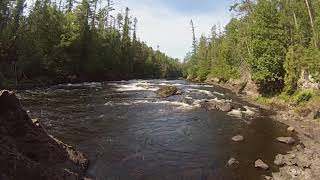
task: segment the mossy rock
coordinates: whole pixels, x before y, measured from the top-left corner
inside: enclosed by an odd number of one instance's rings
[[[178,90],[178,88],[174,86],[164,86],[160,88],[157,92],[158,95],[163,98],[169,97],[177,94]]]

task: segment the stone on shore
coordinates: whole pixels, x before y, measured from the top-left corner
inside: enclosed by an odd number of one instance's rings
[[[282,143],[289,144],[294,144],[295,143],[295,139],[291,137],[278,137],[277,140]]]
[[[0,179],[55,179],[59,180],[68,179],[83,179],[84,174],[90,161],[80,152],[47,134],[46,130],[41,125],[37,119],[31,120],[26,111],[22,107],[14,93],[5,90],[0,92],[0,139]]]
[[[268,170],[269,168],[269,166],[260,159],[259,159],[255,161],[255,167],[258,168],[265,170]]]

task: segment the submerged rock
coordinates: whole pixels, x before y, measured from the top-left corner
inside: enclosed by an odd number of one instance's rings
[[[295,143],[295,139],[291,137],[278,137],[277,140],[282,143],[290,144],[294,144]]]
[[[235,158],[231,158],[229,159],[227,164],[230,166],[232,166],[238,164],[239,164],[239,160],[238,162]]]
[[[209,101],[205,101],[200,103],[201,107],[202,107],[208,110],[217,110],[225,112],[230,112],[233,108],[233,107],[230,103],[226,102],[220,102],[213,100]]]
[[[232,137],[232,140],[238,142],[245,140],[243,139],[245,138],[241,135],[237,135],[237,136]]]
[[[274,178],[270,176],[262,176],[264,180],[274,180]]]
[[[47,134],[45,130],[38,121],[37,119],[31,120],[26,111],[22,107],[19,101],[15,95],[8,91],[0,91],[0,142],[0,170],[1,174],[0,179],[13,179],[17,180],[21,179],[55,179],[59,180],[66,179],[82,179],[89,162],[85,155],[80,152]]]
[[[179,91],[177,87],[173,86],[164,86],[160,88],[157,92],[158,95],[163,98],[169,97],[175,95],[177,95],[178,91]]]
[[[265,170],[268,170],[269,168],[269,166],[260,159],[259,159],[255,161],[255,167],[258,168]]]

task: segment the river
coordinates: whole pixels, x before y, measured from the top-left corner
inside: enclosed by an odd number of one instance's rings
[[[288,151],[289,147],[276,141],[276,137],[288,135],[284,126],[270,119],[269,113],[243,101],[227,90],[209,85],[192,83],[182,80],[132,80],[126,81],[56,85],[49,88],[18,91],[17,93],[25,108],[33,118],[37,118],[47,130],[53,136],[75,147],[86,154],[91,162],[87,175],[93,179],[118,180],[155,180],[159,179],[204,180],[226,179],[253,180],[260,179],[262,175],[270,175],[272,171],[277,171],[277,167],[272,164],[276,154]],[[235,110],[230,113],[215,111],[207,111],[199,106],[200,100],[213,100],[220,101],[235,102],[242,106],[242,110]],[[181,90],[182,94],[164,99],[158,98],[155,92],[162,85],[174,85]],[[261,159],[271,166],[268,171],[259,170],[253,166],[256,159]],[[243,142],[232,142],[231,137],[241,134],[246,138]],[[230,166],[226,163],[232,156],[240,162],[235,166]]]

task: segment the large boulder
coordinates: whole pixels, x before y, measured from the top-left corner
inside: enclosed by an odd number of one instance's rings
[[[217,110],[225,112],[228,112],[232,110],[233,108],[233,107],[230,103],[226,102],[222,102],[213,100],[209,101],[205,101],[200,103],[201,107],[202,107],[208,110]]]
[[[162,86],[157,92],[158,95],[163,98],[169,97],[177,94],[179,90],[178,89],[177,87],[173,86]]]
[[[45,130],[38,121],[32,121],[25,110],[22,107],[18,99],[13,93],[3,90],[5,91],[0,91],[0,165],[0,179],[18,180],[29,179],[53,179],[57,180],[70,179],[82,179],[90,161],[80,152],[47,134]]]

